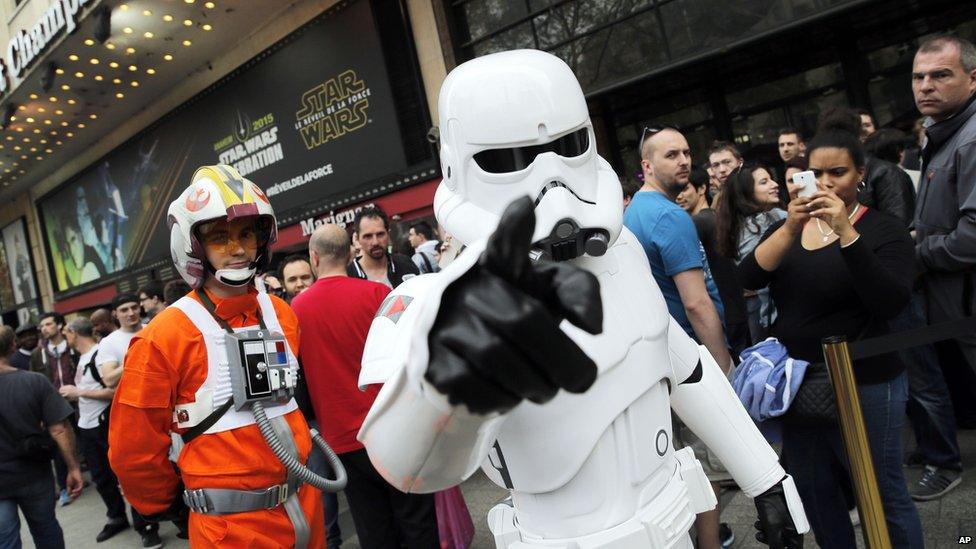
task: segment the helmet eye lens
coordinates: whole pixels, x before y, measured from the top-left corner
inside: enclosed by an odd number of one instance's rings
[[[564,158],[575,158],[585,153],[589,147],[588,131],[585,127],[548,143],[523,147],[492,149],[488,149],[475,154],[474,159],[480,168],[489,173],[508,173],[522,170],[529,166],[538,155],[549,152],[553,152]]]

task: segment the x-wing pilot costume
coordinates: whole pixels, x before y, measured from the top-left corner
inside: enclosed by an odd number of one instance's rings
[[[189,519],[190,541],[193,546],[272,548],[325,546],[322,499],[318,488],[341,490],[345,476],[337,459],[331,460],[340,480],[331,484],[303,469],[315,437],[321,448],[321,438],[313,435],[292,396],[297,366],[299,335],[297,318],[285,301],[267,294],[253,282],[256,269],[267,264],[270,246],[276,239],[276,221],[269,201],[259,188],[228,166],[200,167],[190,185],[170,207],[171,249],[178,271],[195,290],[168,307],[133,339],[125,359],[125,370],[114,399],[110,422],[110,461],[129,502],[149,519],[169,520],[176,511],[175,498],[182,498],[192,512]],[[215,270],[209,263],[198,233],[201,224],[221,219],[231,220],[254,216],[259,235],[256,261],[244,268]],[[202,287],[209,276],[228,286],[248,286],[245,294],[221,298]],[[180,434],[185,442],[178,455],[179,479],[170,461],[171,431]]]
[[[439,94],[442,179],[434,201],[438,222],[469,248],[442,273],[414,278],[394,291],[374,321],[368,340],[359,384],[385,383],[359,434],[377,470],[402,491],[434,492],[460,483],[480,466],[495,483],[511,490],[512,502],[492,508],[487,519],[498,547],[626,548],[691,547],[688,532],[696,513],[714,508],[716,499],[691,450],[673,451],[671,409],[717,454],[746,494],[755,498],[764,534],[772,545],[798,546],[808,526],[794,484],[752,422],[712,357],[671,319],[639,243],[622,224],[622,198],[617,176],[598,154],[584,96],[569,66],[548,53],[526,50],[489,55],[464,63],[449,74]],[[528,262],[528,255],[556,260]]]

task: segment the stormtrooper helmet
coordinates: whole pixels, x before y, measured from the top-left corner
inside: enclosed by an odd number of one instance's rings
[[[566,260],[584,255],[601,256],[620,233],[622,222],[622,192],[618,178],[608,163],[597,154],[593,130],[582,89],[570,68],[560,58],[538,50],[517,50],[487,55],[461,64],[448,75],[439,94],[440,157],[443,179],[435,194],[435,215],[446,230],[465,245],[492,234],[503,211],[513,200],[527,195],[535,201],[536,225],[533,240],[535,249],[555,260]]]

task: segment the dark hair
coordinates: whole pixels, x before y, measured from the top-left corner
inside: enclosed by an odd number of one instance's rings
[[[139,287],[138,294],[145,294],[150,298],[155,297],[161,300],[165,300],[162,284],[157,281],[151,281],[140,288]]]
[[[689,185],[693,186],[699,192],[703,187],[706,189],[705,198],[707,204],[711,207],[712,201],[712,196],[711,198],[709,187],[710,178],[706,170],[701,168],[693,168],[689,176]]]
[[[947,45],[953,45],[960,51],[960,63],[965,71],[970,72],[976,69],[976,46],[968,40],[949,34],[940,34],[927,39],[919,46],[918,53],[929,53],[941,51]]]
[[[384,229],[389,230],[389,217],[383,210],[375,206],[369,206],[371,207],[364,208],[356,213],[353,224],[354,228],[354,232],[358,233],[360,228],[360,223],[363,218],[377,218],[383,221]]]
[[[2,353],[2,357],[5,359],[11,355],[14,351],[15,337],[14,331],[10,326],[4,325],[0,325],[0,353]]]
[[[190,285],[181,279],[175,279],[166,283],[164,287],[164,300],[167,305],[171,305],[184,296],[189,293],[191,289]]]
[[[860,135],[861,129],[860,115],[854,110],[849,108],[836,106],[825,109],[820,115],[818,119],[817,132],[819,134],[826,131],[843,131],[848,132],[857,137]]]
[[[910,137],[902,131],[891,128],[884,128],[879,130],[865,140],[864,147],[867,153],[877,158],[897,164],[901,161],[901,153],[911,145]]]
[[[847,150],[856,168],[861,168],[865,166],[865,152],[862,144],[857,136],[847,131],[831,130],[820,131],[813,139],[808,146],[808,157],[812,157],[813,152],[817,149],[822,148],[837,148]]]
[[[619,178],[624,198],[631,198],[639,191],[641,184],[636,179],[629,177],[623,176]]]
[[[695,168],[691,170],[689,177],[689,183],[697,189],[701,189],[703,186],[707,186],[709,183],[709,176],[706,170],[699,168]]]
[[[709,157],[713,154],[725,151],[731,152],[735,158],[740,159],[743,157],[736,146],[730,142],[726,141],[714,141],[709,148],[707,155]]]
[[[278,273],[279,278],[283,284],[284,278],[284,268],[291,263],[300,262],[307,263],[311,269],[311,263],[308,255],[306,255],[295,253],[287,256],[281,261]]]
[[[800,131],[793,127],[782,127],[778,132],[777,137],[777,141],[780,136],[792,134],[797,136],[798,141],[804,141],[803,137]]]
[[[42,322],[48,318],[53,318],[54,322],[64,327],[65,323],[65,317],[60,313],[53,311],[47,311],[40,314],[38,319],[38,323]]]
[[[116,296],[112,301],[112,311],[127,303],[133,302],[139,304],[140,301],[137,295],[130,293],[123,293]]]
[[[872,122],[876,122],[874,115],[868,110],[864,108],[854,108],[853,110],[859,117],[863,115],[869,116]]]
[[[751,163],[743,166],[729,175],[723,187],[723,191],[716,204],[716,242],[719,253],[723,256],[735,260],[739,259],[738,254],[738,243],[740,230],[746,218],[766,209],[755,201],[755,184],[754,173],[760,169],[764,169],[772,176],[772,172],[763,164]]]
[[[434,232],[431,226],[428,222],[424,221],[420,221],[410,226],[416,234],[421,235],[428,240],[434,240]]]
[[[802,171],[808,170],[809,165],[808,158],[797,155],[795,156],[785,163],[784,172],[785,177],[785,171],[791,168],[798,169]]]

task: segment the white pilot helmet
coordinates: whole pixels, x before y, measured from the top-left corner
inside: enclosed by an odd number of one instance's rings
[[[594,134],[582,89],[570,68],[560,58],[539,50],[516,50],[483,56],[457,66],[445,79],[439,95],[440,156],[443,179],[436,192],[434,207],[437,219],[449,233],[466,245],[491,234],[507,204],[526,194],[536,201],[535,246],[556,259],[569,259],[584,254],[601,255],[618,236],[622,225],[622,188],[611,166],[597,154]]]
[[[232,166],[218,165],[199,167],[192,176],[190,185],[170,205],[168,211],[168,222],[170,230],[170,248],[173,262],[183,279],[193,288],[202,288],[208,270],[223,283],[234,286],[246,285],[251,281],[259,269],[265,269],[270,261],[270,247],[277,239],[277,225],[274,211],[267,197],[257,185],[241,176]],[[232,220],[252,216],[258,217],[261,236],[255,261],[245,268],[216,270],[207,260],[203,246],[197,236],[197,228],[205,223],[221,219]]]

